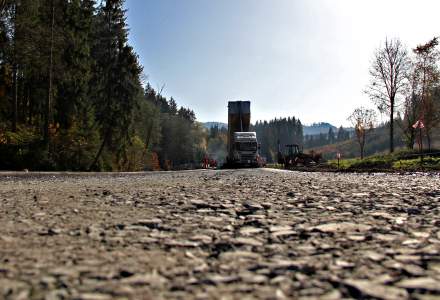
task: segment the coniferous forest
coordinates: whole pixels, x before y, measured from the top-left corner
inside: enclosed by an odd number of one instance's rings
[[[284,151],[285,144],[296,144],[303,145],[303,128],[300,120],[293,117],[283,118],[270,120],[269,122],[265,121],[257,121],[253,129],[257,134],[258,139],[261,146],[260,153],[269,163],[277,162],[278,150]]]
[[[149,169],[167,169],[184,164],[193,164],[201,160],[206,142],[204,132],[198,123],[192,110],[178,106],[173,98],[167,99],[143,81],[144,73],[135,52],[128,42],[128,30],[123,0],[98,1],[94,0],[0,0],[0,169],[74,170],[112,170],[129,171]]]

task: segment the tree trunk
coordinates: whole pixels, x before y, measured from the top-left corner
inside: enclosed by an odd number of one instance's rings
[[[28,125],[32,126],[33,116],[33,100],[30,94],[31,88],[30,84],[29,86],[28,84],[28,88],[27,92],[29,101],[28,120]]]
[[[17,132],[17,127],[18,95],[18,91],[17,74],[18,70],[17,61],[17,53],[16,48],[17,48],[16,44],[17,36],[16,31],[17,33],[17,3],[14,3],[13,20],[13,36],[12,61],[13,61],[12,65],[13,79],[12,77],[13,82],[12,99],[12,111],[13,111],[11,128],[13,132]],[[2,9],[6,6],[5,2],[2,3]]]
[[[414,148],[415,137],[416,133],[415,135],[415,130],[411,130],[408,134],[406,138],[406,146],[408,150],[413,150]]]
[[[148,129],[147,137],[146,137],[144,150],[142,156],[143,157],[145,157],[148,151],[148,149],[151,137],[153,126],[153,122],[154,122],[152,119]]]
[[[364,157],[364,153],[365,139],[365,135],[363,135],[362,137],[361,135],[359,142],[360,147],[360,151],[361,161]]]
[[[12,125],[12,131],[15,132],[17,131],[17,127],[18,109],[18,84],[17,67],[16,63],[14,63],[13,70],[13,105],[12,103],[13,108]]]
[[[427,142],[428,148],[429,153],[431,150],[431,132],[427,130],[426,133]]]
[[[54,27],[55,11],[54,0],[52,0],[51,5],[52,3],[51,30],[50,50],[49,65],[49,74],[48,95],[46,105],[45,119],[44,132],[44,140],[47,144],[49,141],[49,128],[52,120],[51,119],[51,112],[52,112],[51,108],[52,104],[53,84],[53,59],[54,37]]]
[[[26,115],[28,104],[28,99],[27,99],[25,91],[26,91],[26,86],[24,81],[23,79],[21,86],[21,106],[19,120],[20,123],[25,124],[26,122]],[[22,74],[22,78],[24,78],[24,74]]]
[[[101,155],[105,145],[106,145],[108,137],[109,137],[111,129],[109,128],[107,129],[100,147],[94,159],[94,160],[90,166],[88,170],[88,171],[92,171],[92,170],[96,165]]]
[[[391,99],[390,104],[390,141],[390,153],[393,153],[394,151],[394,99]]]

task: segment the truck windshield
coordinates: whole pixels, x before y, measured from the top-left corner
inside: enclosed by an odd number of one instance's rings
[[[237,142],[236,145],[236,149],[240,151],[256,151],[257,149],[257,143],[253,142]]]

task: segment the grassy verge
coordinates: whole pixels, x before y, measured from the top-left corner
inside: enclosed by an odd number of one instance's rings
[[[277,169],[284,169],[283,165],[282,164],[278,164],[274,163],[272,164],[268,164],[267,163],[266,168]]]
[[[440,156],[437,154],[433,155],[429,154],[425,154],[422,159],[416,152],[401,151],[392,154],[371,156],[363,159],[346,159],[340,160],[339,170],[344,171],[440,171]],[[336,169],[338,168],[338,164],[337,160],[331,160],[326,163],[330,167]]]
[[[298,166],[293,168],[294,170],[303,171],[328,171],[333,172],[337,171],[346,172],[412,172],[419,171],[423,172],[428,171],[440,171],[440,151],[433,152],[424,154],[422,159],[418,152],[404,150],[402,151],[398,151],[392,154],[378,155],[370,156],[363,159],[356,158],[352,159],[344,159],[340,160],[338,169],[338,160],[331,160],[317,165],[305,166]],[[279,164],[269,164],[265,167],[277,169],[284,169],[283,165]]]

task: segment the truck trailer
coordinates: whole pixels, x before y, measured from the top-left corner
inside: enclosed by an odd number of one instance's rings
[[[232,167],[259,167],[258,156],[258,140],[255,132],[250,132],[250,101],[230,101],[228,104],[228,145],[227,166]]]

